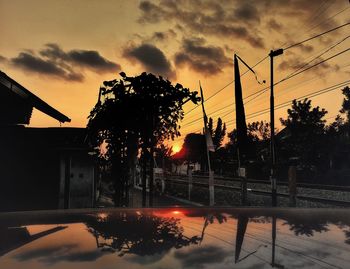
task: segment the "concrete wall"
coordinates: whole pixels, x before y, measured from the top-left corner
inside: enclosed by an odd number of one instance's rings
[[[66,169],[69,169],[69,208],[90,208],[94,206],[94,188],[95,180],[94,178],[95,174],[93,162],[88,158],[86,151],[81,153],[72,153],[68,155],[69,161],[69,167],[66,167],[67,164],[65,160],[66,156],[62,156],[60,162],[60,191],[59,208],[64,208],[64,201],[65,183]]]
[[[177,164],[172,164],[172,173],[175,173],[181,175],[187,175],[188,164],[187,166],[187,164],[175,165]],[[199,163],[194,163],[196,164],[191,164],[192,168],[193,168],[192,171],[200,171],[201,169],[201,167]]]

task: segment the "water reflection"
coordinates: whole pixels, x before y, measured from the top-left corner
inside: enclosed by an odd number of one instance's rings
[[[66,226],[59,226],[49,229],[45,230],[41,232],[31,235],[28,231],[26,227],[0,227],[0,257],[11,251],[18,248],[51,234],[65,229],[68,227]]]
[[[318,211],[305,212],[294,210],[289,212],[281,210],[267,211],[252,210],[206,209],[188,209],[164,210],[117,210],[77,213],[66,215],[55,215],[51,218],[35,217],[2,218],[0,213],[0,268],[46,268],[49,264],[50,268],[76,268],[81,262],[89,262],[91,268],[106,268],[105,265],[135,268],[165,268],[293,268],[297,267],[320,268],[349,268],[350,262],[348,255],[350,251],[350,215],[345,211],[334,213]],[[35,232],[34,225],[41,228]]]
[[[119,256],[130,253],[142,256],[166,253],[172,248],[178,249],[193,244],[198,244],[199,240],[198,236],[187,237],[183,234],[184,230],[180,224],[180,220],[172,217],[161,217],[149,214],[142,214],[138,212],[121,212],[105,216],[102,218],[98,214],[97,218],[93,218],[86,223],[88,230],[96,239],[97,247],[114,252],[117,252]]]

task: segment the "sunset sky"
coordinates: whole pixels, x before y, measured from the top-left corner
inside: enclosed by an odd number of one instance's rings
[[[252,66],[267,55],[271,49],[282,48],[347,22],[350,17],[349,0],[326,1],[322,0],[246,1],[239,0],[205,1],[166,0],[162,1],[115,1],[70,0],[50,1],[0,0],[0,69],[35,94],[72,119],[71,123],[64,123],[65,127],[85,127],[89,113],[96,102],[99,87],[103,81],[121,77],[117,74],[122,71],[131,77],[145,71],[166,77],[174,83],[179,83],[193,90],[198,90],[198,80],[202,83],[205,97],[209,97],[233,80],[233,53],[237,54]],[[348,80],[350,76],[350,51],[276,86],[275,101],[276,105]],[[350,35],[350,25],[287,51],[275,59],[275,81],[282,79],[319,54]],[[233,129],[235,116],[233,112],[234,92],[232,84],[206,102],[207,114],[215,119],[223,115],[229,130]],[[247,96],[269,85],[270,81],[269,62],[268,58],[255,68],[260,80],[266,80],[267,85],[259,85],[252,74],[248,73],[242,78],[243,95]],[[343,97],[339,89],[313,98],[312,104],[328,109],[327,119],[333,120],[340,108]],[[201,110],[197,108],[186,115],[182,123],[182,135],[202,129]],[[269,95],[267,91],[246,105],[246,115],[269,107]],[[34,111],[30,126],[59,126],[58,122],[38,111]],[[350,47],[350,42],[350,37],[323,55],[323,60]],[[279,129],[279,118],[286,116],[286,108],[276,110],[276,124]],[[268,120],[269,114],[264,114],[247,121]],[[184,111],[190,111],[195,105],[187,104]],[[241,74],[247,69],[241,64]],[[181,144],[181,139],[174,143]]]

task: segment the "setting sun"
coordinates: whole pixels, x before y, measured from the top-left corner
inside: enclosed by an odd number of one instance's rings
[[[172,151],[174,154],[179,152],[181,149],[180,145],[175,144],[175,145],[172,146]]]

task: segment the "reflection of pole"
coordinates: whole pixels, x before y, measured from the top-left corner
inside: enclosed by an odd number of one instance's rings
[[[200,82],[199,83],[201,95],[201,103],[202,107],[204,124],[204,128],[203,132],[206,144],[207,158],[208,163],[209,179],[209,205],[213,206],[215,202],[214,197],[214,173],[211,169],[209,146],[213,147],[211,139],[211,135],[207,127],[207,118],[204,107],[204,98],[202,88]],[[210,143],[211,145],[208,144]]]
[[[207,215],[205,218],[205,220],[202,231],[199,244],[201,244],[202,240],[203,241],[205,233],[205,231],[209,223],[209,219],[212,218],[212,215]]]
[[[273,216],[272,221],[272,257],[271,266],[274,267],[275,267],[275,249],[276,233],[276,218],[277,217]]]
[[[147,163],[147,159],[146,154],[147,150],[145,147],[143,150],[143,154],[142,171],[142,207],[146,207],[146,180],[147,176],[146,173]]]
[[[153,207],[153,192],[154,182],[154,150],[153,143],[150,150],[151,159],[150,157],[150,174],[149,191],[149,207]]]
[[[289,187],[289,206],[291,207],[295,207],[296,205],[296,167],[294,166],[290,166],[288,171]]]
[[[212,206],[214,205],[214,173],[211,169],[210,160],[210,156],[208,148],[207,149],[208,166],[209,172],[209,197],[209,205]]]
[[[188,189],[188,199],[191,200],[192,183],[192,169],[193,168],[189,167],[188,172],[188,178],[189,182]]]
[[[70,186],[71,168],[71,157],[70,157],[67,152],[67,156],[65,156],[65,161],[64,159],[65,165],[65,172],[64,179],[65,177],[64,184],[64,209],[69,209],[70,205]]]
[[[283,49],[279,49],[275,51],[271,50],[270,55],[269,53],[270,59],[270,76],[271,74],[270,82],[271,86],[270,97],[270,130],[271,128],[270,147],[271,169],[270,180],[271,178],[272,198],[272,206],[276,206],[277,204],[277,200],[276,179],[276,173],[275,168],[276,170],[275,142],[275,138],[274,115],[274,92],[273,85],[274,87],[273,76],[273,57],[283,54]]]
[[[236,243],[235,248],[235,263],[237,263],[241,260],[239,260],[240,254],[242,247],[246,230],[248,222],[248,217],[244,216],[238,216],[237,221]]]

